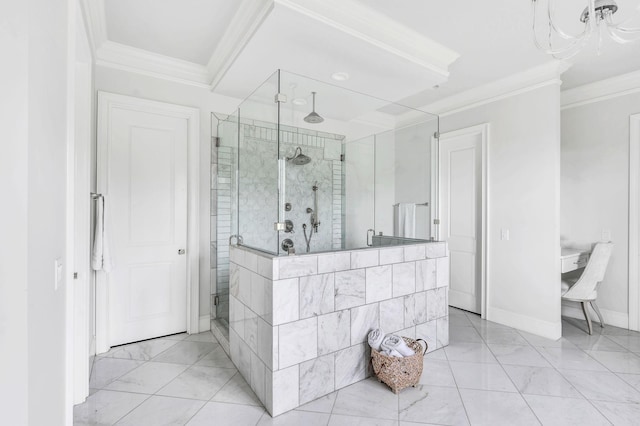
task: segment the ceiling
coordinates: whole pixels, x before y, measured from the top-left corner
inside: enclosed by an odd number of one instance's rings
[[[132,69],[204,86],[211,85],[214,92],[242,100],[278,68],[417,108],[549,62],[551,58],[534,48],[531,33],[531,3],[527,0],[450,0],[439,2],[419,0],[242,0],[86,0],[86,4],[98,59],[102,48],[105,52],[102,64],[123,61]],[[599,57],[591,46],[571,60],[572,67],[562,75],[563,89],[571,88],[640,69],[640,43],[624,45],[606,42]],[[586,0],[559,0],[557,18],[567,25],[568,31],[578,31],[577,18],[584,7]],[[640,16],[640,0],[617,0],[620,9],[616,17]],[[337,71],[349,72],[350,80],[343,82],[331,82],[330,75]]]

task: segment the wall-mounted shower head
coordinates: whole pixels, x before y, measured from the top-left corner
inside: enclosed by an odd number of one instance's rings
[[[311,162],[311,158],[310,157],[303,154],[301,148],[297,147],[293,156],[291,157],[286,157],[286,160],[289,161],[295,165],[303,165],[307,164]]]
[[[304,121],[313,124],[317,124],[323,122],[324,120],[320,115],[315,112],[315,98],[316,92],[312,92],[313,102],[313,108],[311,113],[309,113],[305,118],[304,116]]]

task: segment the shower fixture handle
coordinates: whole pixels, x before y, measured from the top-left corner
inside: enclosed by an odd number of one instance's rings
[[[371,247],[372,245],[373,247],[373,238],[375,235],[375,230],[373,229],[368,229],[367,232],[367,236],[366,238],[367,242],[367,246]],[[370,232],[371,234],[371,243],[369,242],[370,240]]]

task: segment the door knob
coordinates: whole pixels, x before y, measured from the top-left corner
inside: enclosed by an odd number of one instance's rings
[[[178,249],[178,254],[180,255],[184,255],[186,251],[184,250],[186,249]]]

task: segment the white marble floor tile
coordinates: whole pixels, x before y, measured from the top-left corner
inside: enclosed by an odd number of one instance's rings
[[[123,426],[153,426],[176,425],[185,425],[200,409],[204,405],[204,401],[200,401],[160,396],[152,396],[119,421],[116,425]]]
[[[224,349],[220,346],[218,346],[198,361],[197,361],[195,365],[202,366],[214,367],[225,368],[235,368],[233,363],[224,351]]]
[[[579,398],[583,397],[558,371],[553,368],[505,365],[504,369],[515,385],[520,393],[525,394]]]
[[[638,390],[640,390],[640,374],[634,374],[618,373],[617,375],[623,380],[629,384],[633,387]]]
[[[257,424],[257,426],[326,426],[329,420],[330,415],[326,413],[320,413],[300,411],[296,411],[294,410],[273,418],[267,413],[265,413]]]
[[[155,362],[148,362],[121,377],[107,386],[106,389],[140,393],[153,394],[189,367],[185,365],[163,363]]]
[[[379,419],[375,419],[368,417],[360,417],[343,415],[333,414],[329,420],[328,426],[398,426],[398,420]]]
[[[499,364],[492,364],[457,362],[451,361],[450,365],[458,387],[461,388],[498,391],[511,392],[517,392],[517,390],[506,373]]]
[[[610,425],[610,422],[588,401],[584,399],[579,399],[534,395],[525,395],[524,398],[543,425],[547,426],[603,426]]]
[[[436,350],[428,353],[424,355],[424,359],[441,360],[447,361],[447,357],[443,348]]]
[[[573,319],[563,319],[564,337],[556,341],[543,338],[483,320],[477,315],[451,308],[449,314],[451,344],[446,349],[431,351],[425,357],[420,385],[405,389],[397,396],[374,379],[359,382],[272,419],[210,332],[189,336],[185,333],[122,346],[94,358],[89,399],[74,408],[75,425],[125,424],[148,425],[183,424],[191,419],[191,425],[317,425],[382,425],[469,424],[536,424],[538,420],[545,424],[640,424],[640,363],[640,334],[608,326],[602,329],[596,325],[592,337],[585,332],[586,322]],[[342,370],[335,374],[342,385],[358,379],[349,371],[365,372],[367,359],[363,343],[353,355],[353,362],[337,362]],[[349,344],[350,322],[347,318],[346,337]],[[327,338],[336,333],[328,329]]]
[[[129,359],[146,361],[151,359],[179,342],[177,340],[165,339],[155,339],[116,347],[104,354],[98,357],[107,357],[125,359]]]
[[[94,362],[90,379],[90,388],[101,389],[128,372],[136,368],[144,363],[143,361],[112,358],[103,358],[97,357]]]
[[[232,404],[217,402],[210,402],[205,404],[203,408],[186,424],[189,426],[228,426],[255,425],[265,413],[264,408],[257,406]]]
[[[220,345],[216,343],[192,341],[181,341],[153,359],[153,361],[170,363],[191,365],[198,361]]]
[[[466,316],[467,315],[461,314],[451,314],[451,310],[449,315],[450,319],[450,325],[456,327],[473,327],[473,325]]]
[[[539,425],[540,423],[523,398],[520,394],[466,389],[459,389],[467,414],[472,425],[487,425],[496,426],[503,425],[510,426]]]
[[[634,335],[623,335],[619,336],[613,335],[608,335],[606,336],[608,339],[633,352],[640,352],[640,335]]]
[[[497,363],[496,359],[491,352],[486,344],[482,343],[452,343],[444,349],[448,360],[451,361],[470,362],[493,363]]]
[[[456,383],[448,362],[443,360],[428,358],[423,359],[423,371],[419,383],[427,385],[451,387],[456,387]]]
[[[563,337],[557,340],[553,340],[521,331],[518,333],[525,338],[529,344],[535,347],[565,348],[570,349],[577,349],[576,345],[567,339]]]
[[[515,330],[511,329],[505,329],[490,327],[488,328],[479,328],[478,331],[487,344],[517,345],[529,345],[528,341]]]
[[[186,339],[189,335],[188,333],[184,332],[185,333],[181,333],[165,336],[163,336],[164,339],[176,340],[180,341]]]
[[[561,369],[572,369],[590,371],[606,371],[606,368],[582,350],[574,349],[576,350],[561,348],[538,348],[539,352],[555,367]]]
[[[579,348],[585,350],[611,351],[620,352],[625,352],[627,349],[612,340],[606,336],[597,334],[589,335],[585,333],[567,336],[566,338],[573,343]]]
[[[504,365],[519,365],[526,366],[551,367],[551,364],[532,346],[513,345],[487,344],[498,362]]]
[[[640,356],[629,352],[618,352],[596,351],[586,351],[590,356],[594,358],[610,370],[617,373],[623,373],[640,374]]]
[[[209,400],[236,374],[237,370],[230,369],[200,366],[192,366],[177,377],[157,392],[158,395],[204,400]]]
[[[337,397],[338,392],[333,392],[329,394],[308,403],[301,406],[297,408],[297,410],[304,411],[308,411],[324,413],[331,413]]]
[[[609,402],[597,401],[593,401],[596,407],[610,422],[616,426],[636,426],[639,424],[640,414],[640,405],[636,404],[630,404]]]
[[[224,402],[236,404],[255,405],[261,406],[262,405],[257,397],[247,382],[243,378],[240,373],[236,373],[213,397],[211,400],[218,402]]]
[[[211,331],[206,331],[204,332],[190,335],[183,340],[187,341],[191,341],[206,342],[217,343],[217,342]]]
[[[386,419],[398,419],[398,396],[391,391],[387,386],[371,378],[354,384],[340,390],[337,396],[332,413],[339,414]]]
[[[146,395],[104,390],[100,390],[87,398],[86,403],[74,406],[73,421],[75,426],[104,425],[112,425],[140,404],[150,396]]]
[[[467,425],[469,424],[465,410],[458,389],[452,388],[418,385],[417,387],[404,389],[399,396],[399,421],[419,422],[428,421],[435,424],[450,425]]]
[[[574,387],[588,399],[593,400],[640,404],[640,393],[613,373],[609,372],[600,372],[573,370],[560,370],[560,372]]]
[[[454,326],[451,322],[451,316],[450,321],[449,335],[450,343],[458,343],[462,342],[471,343],[484,343],[482,338],[475,328],[471,326],[467,327]]]

